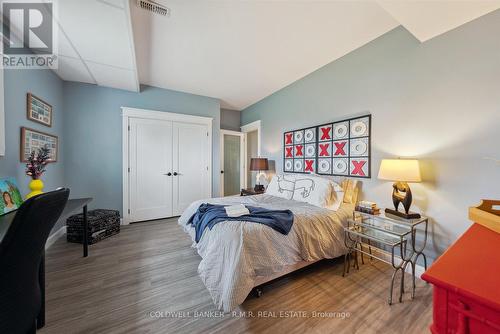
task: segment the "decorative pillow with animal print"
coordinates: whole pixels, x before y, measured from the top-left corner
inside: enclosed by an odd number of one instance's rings
[[[332,194],[333,189],[332,184],[329,180],[324,178],[308,175],[300,176],[302,175],[296,175],[295,180],[295,185],[293,194],[292,199],[298,201],[305,202],[319,207],[326,208],[329,204]]]
[[[266,190],[266,194],[287,199],[292,199],[294,193],[295,179],[295,175],[291,174],[291,175],[278,174],[273,177]]]

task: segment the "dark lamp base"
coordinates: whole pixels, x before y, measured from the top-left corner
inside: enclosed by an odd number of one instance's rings
[[[417,213],[411,212],[408,213],[397,211],[393,209],[386,208],[385,211],[388,214],[394,215],[405,219],[416,219],[421,218],[421,215]]]
[[[259,191],[264,191],[265,188],[264,185],[262,185],[258,184],[260,185],[255,185],[254,190],[258,192]]]

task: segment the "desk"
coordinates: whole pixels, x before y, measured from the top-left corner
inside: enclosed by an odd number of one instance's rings
[[[87,206],[92,200],[92,198],[82,198],[78,199],[69,199],[58,221],[66,221],[71,215],[76,214],[79,210],[83,210],[84,219],[84,223],[83,230],[88,232],[87,210]],[[88,238],[87,233],[83,233],[83,257],[88,257]]]
[[[81,198],[79,199],[69,199],[58,221],[65,221],[70,216],[74,214],[81,209],[83,210],[84,220],[84,231],[88,231],[87,210],[87,206],[92,200],[92,198]],[[43,254],[40,264],[39,273],[39,282],[41,293],[41,307],[40,312],[37,318],[37,328],[39,329],[43,327],[45,323],[45,255]],[[0,217],[0,243],[1,243],[9,228],[16,214],[16,210]],[[87,233],[84,233],[83,246],[83,257],[88,257],[88,240]]]

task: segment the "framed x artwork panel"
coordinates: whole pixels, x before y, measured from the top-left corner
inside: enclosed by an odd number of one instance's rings
[[[284,172],[297,173],[315,173],[319,174],[371,178],[371,115],[358,117],[334,122],[312,127],[284,132],[284,159],[283,168]]]

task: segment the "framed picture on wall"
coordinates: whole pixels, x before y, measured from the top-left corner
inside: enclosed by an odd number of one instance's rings
[[[22,127],[21,130],[21,141],[20,154],[21,162],[26,162],[32,151],[37,152],[40,148],[45,147],[50,149],[49,157],[49,162],[57,162],[58,152],[58,137],[53,135],[38,131],[30,128]]]
[[[335,121],[324,124],[303,129],[292,130],[284,132],[283,157],[283,171],[289,173],[315,173],[325,175],[371,178],[371,114]]]
[[[32,94],[28,92],[27,97],[27,117],[28,119],[50,127],[52,126],[52,106],[46,102]]]
[[[15,179],[11,177],[7,178],[0,178],[0,216],[16,210],[20,207],[23,201],[22,197],[20,193]]]

